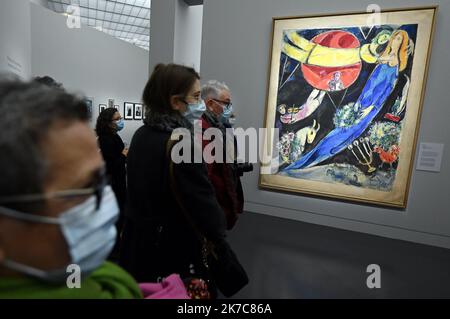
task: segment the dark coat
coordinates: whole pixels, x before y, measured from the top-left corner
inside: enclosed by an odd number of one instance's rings
[[[98,139],[99,146],[106,164],[107,175],[109,176],[111,184],[121,209],[122,211],[124,208],[126,197],[126,157],[122,153],[125,147],[125,146],[119,134],[102,134]]]
[[[201,244],[183,214],[170,187],[169,178],[169,161],[166,154],[166,145],[174,128],[191,125],[180,117],[176,119],[167,116],[158,118],[146,118],[146,124],[136,132],[131,143],[128,158],[128,197],[126,213],[126,221],[122,239],[122,251],[120,261],[121,265],[134,276],[138,282],[154,282],[173,273],[177,273],[184,277],[198,276],[205,279],[206,271],[203,265],[201,255]],[[192,164],[183,163],[175,165],[174,172],[179,196],[189,214],[205,236],[214,241],[224,240],[226,224],[224,214],[217,201],[204,164]]]

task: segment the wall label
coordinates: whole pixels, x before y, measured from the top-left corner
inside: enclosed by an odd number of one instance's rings
[[[441,168],[442,159],[444,148],[444,144],[434,143],[420,143],[419,154],[417,165],[415,169],[423,171],[440,172]]]

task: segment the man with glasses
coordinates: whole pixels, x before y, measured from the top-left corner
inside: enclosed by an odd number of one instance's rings
[[[207,109],[202,118],[202,130],[204,132],[210,128],[215,128],[221,131],[223,151],[224,158],[220,161],[215,161],[207,164],[209,178],[216,191],[217,200],[224,210],[226,217],[228,230],[232,229],[243,210],[244,200],[242,187],[240,179],[240,174],[235,163],[236,157],[236,145],[234,135],[227,133],[227,128],[231,128],[230,118],[232,117],[233,109],[230,90],[226,84],[213,80],[202,87],[202,98],[204,101]],[[203,139],[203,149],[212,141]],[[234,147],[227,147],[227,143],[231,143]],[[231,148],[234,154],[229,154]]]
[[[88,123],[89,117],[87,107],[82,99],[69,94],[60,88],[55,88],[36,83],[0,80],[0,126],[2,130],[0,140],[0,298],[142,298],[139,287],[130,275],[120,268],[105,261],[114,245],[116,236],[115,224],[118,212],[117,202],[111,188],[105,181],[104,162],[98,150],[95,135]],[[72,273],[75,283],[78,270],[81,284],[71,287],[69,278]]]

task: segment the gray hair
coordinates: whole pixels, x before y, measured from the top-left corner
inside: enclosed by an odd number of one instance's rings
[[[210,80],[204,85],[203,86],[201,92],[202,99],[204,100],[208,98],[218,98],[221,92],[222,91],[226,91],[230,92],[229,88],[224,82],[220,82],[216,80]]]
[[[0,139],[0,197],[29,194],[35,194],[42,193],[45,180],[49,174],[48,170],[49,164],[42,147],[49,132],[54,124],[60,121],[70,122],[75,121],[88,121],[90,117],[87,106],[82,99],[68,93],[60,88],[49,87],[36,82],[27,83],[16,80],[0,78],[0,126],[1,130]],[[6,205],[11,208],[19,206]]]

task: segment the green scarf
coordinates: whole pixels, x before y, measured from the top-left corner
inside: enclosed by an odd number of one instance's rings
[[[70,289],[63,285],[54,285],[28,277],[4,278],[0,278],[0,299],[139,299],[143,298],[142,294],[135,280],[126,272],[115,264],[106,261],[102,266],[95,271],[82,281],[80,289]]]

